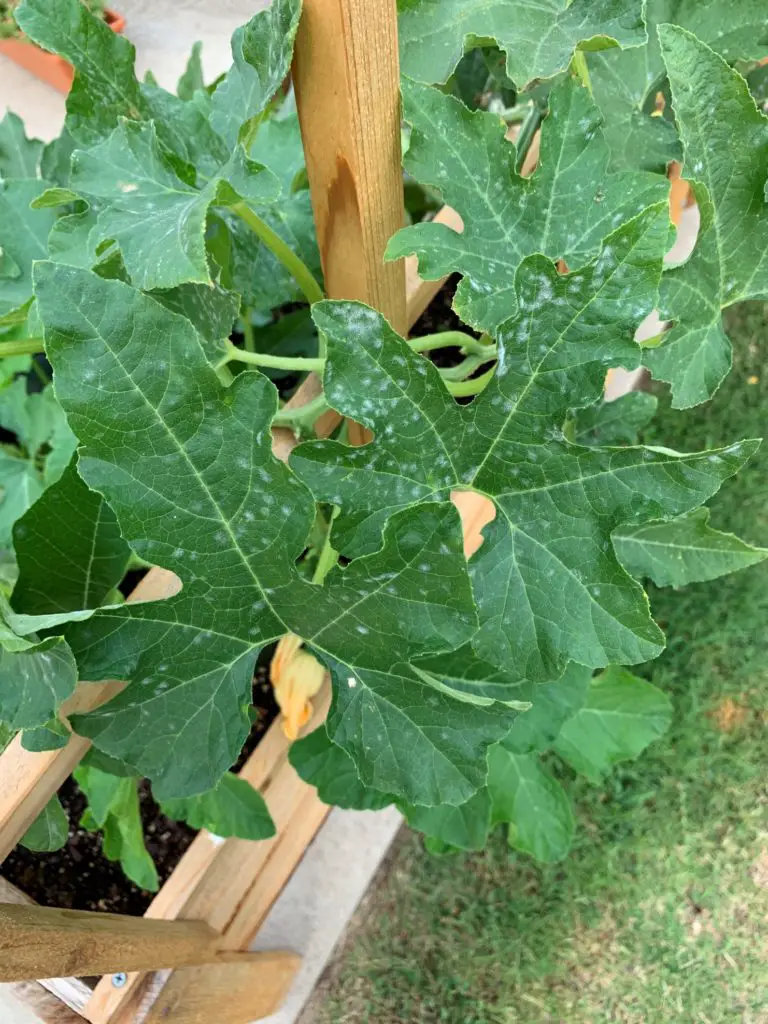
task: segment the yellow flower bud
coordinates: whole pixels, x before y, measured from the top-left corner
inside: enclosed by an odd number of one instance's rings
[[[290,633],[281,638],[274,653],[270,667],[270,678],[277,702],[283,714],[283,729],[287,738],[293,741],[297,739],[301,730],[311,718],[313,707],[310,699],[319,692],[325,676],[325,669],[312,654],[302,649],[302,639]]]

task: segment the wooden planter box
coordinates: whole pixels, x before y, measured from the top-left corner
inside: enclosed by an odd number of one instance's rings
[[[220,838],[201,830],[145,913],[148,922],[198,922],[216,935],[219,956],[211,966],[184,966],[168,972],[157,962],[125,975],[105,975],[93,991],[73,977],[16,984],[16,992],[46,1024],[75,1024],[85,1019],[94,1024],[214,1024],[239,1024],[273,1013],[299,965],[292,954],[237,955],[247,948],[329,811],[312,788],[300,779],[288,762],[289,743],[276,719],[239,774],[261,792],[278,829],[275,838],[259,842]],[[399,148],[400,126],[395,3],[371,4],[369,0],[306,0],[297,40],[294,78],[319,244],[329,297],[356,298],[378,307],[403,334],[417,320],[444,282],[420,280],[415,259],[383,265],[382,256],[387,240],[402,224],[402,180]],[[41,754],[26,753],[17,738],[0,756],[0,864],[86,753],[89,742],[75,735],[64,749]],[[159,600],[177,591],[180,581],[166,570],[152,569],[129,600]],[[93,709],[115,694],[124,683],[81,684],[64,713]],[[465,536],[482,512],[480,495],[463,495]],[[285,460],[296,441],[290,431],[273,429],[273,452]],[[327,681],[306,732],[322,724],[331,698]],[[318,381],[310,376],[290,404],[303,405],[319,392]],[[32,902],[0,878],[0,904]],[[461,218],[446,206],[435,219],[461,232]],[[338,166],[349,168],[348,195],[339,193]],[[321,434],[330,434],[339,419],[332,413],[323,418]],[[380,73],[354,59],[354,53],[368,53]],[[527,170],[532,170],[538,148],[532,145]]]
[[[54,54],[47,52],[28,40],[11,38],[0,41],[0,52],[19,65],[59,91],[66,94],[70,91],[74,76],[74,69],[66,60]],[[105,8],[104,19],[108,26],[116,33],[122,33],[125,27],[125,20],[123,16]]]

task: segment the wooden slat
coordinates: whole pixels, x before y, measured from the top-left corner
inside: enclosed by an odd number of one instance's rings
[[[295,954],[280,952],[249,953],[242,963],[210,967],[195,970],[185,969],[175,971],[144,1019],[146,1024],[246,1024],[271,1015],[280,1006],[301,963],[301,959]]]
[[[85,1024],[85,1019],[78,1013],[63,1003],[39,982],[19,982],[10,987],[13,996],[31,1012],[41,1024]]]
[[[277,833],[272,839],[257,842],[232,838],[223,841],[203,830],[198,835],[148,909],[149,918],[203,920],[224,932],[255,885],[271,907],[285,882],[263,882],[261,873],[272,856],[278,857],[289,877],[304,852],[292,845],[295,818],[304,814],[312,817],[314,829],[306,838],[307,844],[329,810],[319,801],[315,791],[299,778],[287,760],[289,741],[285,738],[280,721],[275,720],[239,774],[262,793],[275,822]],[[124,986],[117,990],[107,977],[100,981],[82,1014],[93,1024],[110,1024],[122,1019],[123,1009],[133,1000],[145,979],[141,973],[130,973]],[[315,699],[314,714],[304,730],[309,733],[325,719],[330,701],[330,687],[328,683]]]
[[[169,921],[120,915],[15,904],[0,904],[0,982],[14,982],[61,976],[88,976],[121,971],[133,971],[206,964],[237,955],[223,950],[218,930],[203,921]]]
[[[93,993],[79,978],[71,977],[58,978],[42,979],[38,982],[30,983],[32,987],[27,988],[28,983],[24,982],[18,984],[22,987],[16,995],[21,1001],[25,1001],[25,993],[33,997],[37,995],[35,985],[41,985],[50,995],[49,1002],[51,1006],[63,1003],[78,1014],[77,1020],[83,1021],[80,1011],[84,1008]],[[0,904],[14,904],[25,906],[34,905],[35,901],[7,880],[0,876]]]
[[[320,253],[328,297],[363,300],[381,311],[398,331],[405,332],[405,290],[403,262],[384,264],[383,257],[387,241],[404,222],[400,139],[400,103],[396,5],[394,0],[305,0],[296,43],[293,75]]]

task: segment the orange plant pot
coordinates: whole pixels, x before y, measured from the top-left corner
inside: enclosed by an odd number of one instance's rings
[[[33,43],[23,39],[0,39],[0,52],[19,65],[62,93],[67,94],[70,90],[74,76],[74,69],[66,60],[54,54],[48,53]],[[122,33],[125,26],[125,19],[120,15],[106,8],[104,15],[105,22],[114,32]]]

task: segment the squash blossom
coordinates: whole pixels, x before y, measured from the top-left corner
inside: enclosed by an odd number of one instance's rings
[[[294,634],[288,633],[280,639],[270,664],[270,678],[277,702],[283,714],[283,730],[289,740],[296,740],[302,727],[306,725],[311,717],[313,709],[310,699],[319,692],[325,676],[325,669],[312,654],[302,649],[302,640]]]

